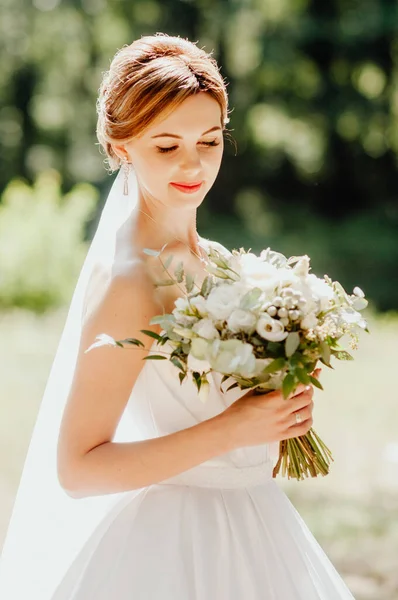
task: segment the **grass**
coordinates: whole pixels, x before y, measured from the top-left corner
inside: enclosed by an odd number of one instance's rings
[[[335,459],[328,476],[300,482],[278,478],[278,482],[285,491],[349,586],[357,600],[398,600],[398,572],[396,566],[396,541],[398,537],[398,438],[396,423],[398,392],[395,380],[397,363],[398,317],[393,315],[380,316],[367,312],[371,334],[362,334],[358,351],[352,351],[356,360],[348,362],[333,361],[334,371],[324,366],[320,378],[325,391],[315,389],[314,428],[332,450]],[[52,362],[67,313],[65,308],[37,317],[28,311],[15,310],[0,314],[0,335],[3,342],[0,351],[0,378],[2,385],[0,404],[0,548],[4,537],[30,436]]]

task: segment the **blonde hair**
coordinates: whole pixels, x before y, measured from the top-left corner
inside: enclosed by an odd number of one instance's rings
[[[126,143],[132,138],[140,134],[161,115],[165,117],[188,97],[202,91],[210,94],[220,105],[223,130],[229,121],[226,85],[214,58],[189,40],[158,33],[152,36],[144,36],[130,44],[122,47],[115,55],[111,62],[109,70],[104,73],[97,101],[97,138],[107,156],[104,162],[108,162],[111,173],[121,167],[121,160],[113,150],[112,144]]]

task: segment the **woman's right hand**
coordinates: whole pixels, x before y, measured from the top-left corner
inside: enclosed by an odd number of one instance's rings
[[[228,407],[222,414],[226,420],[233,448],[259,445],[296,437],[306,434],[312,426],[313,395],[314,391],[312,384],[308,385],[300,383],[293,394],[284,399],[282,389],[262,394],[255,393],[251,390]],[[302,423],[296,424],[295,413],[299,413],[302,419]],[[312,375],[318,378],[322,368],[317,368]]]

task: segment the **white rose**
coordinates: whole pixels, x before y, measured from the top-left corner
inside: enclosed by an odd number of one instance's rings
[[[334,298],[335,294],[333,288],[328,284],[324,280],[317,277],[313,274],[309,274],[306,278],[306,283],[310,288],[312,293],[316,296],[319,301],[320,311],[324,311],[330,309],[330,304],[329,300]]]
[[[256,322],[256,317],[252,312],[239,309],[235,309],[231,314],[228,319],[227,323],[228,327],[232,332],[236,333],[242,331],[249,333],[251,333],[254,331]]]
[[[288,333],[284,329],[283,324],[278,320],[274,319],[269,315],[267,313],[263,313],[260,317],[255,328],[261,337],[269,341],[277,342],[282,341],[287,337]]]
[[[228,318],[233,310],[239,305],[240,298],[234,290],[235,286],[227,284],[221,284],[211,290],[206,302],[206,306],[209,316],[217,320],[224,320]]]
[[[211,340],[221,337],[218,331],[215,327],[211,319],[207,318],[198,320],[195,324],[192,329],[198,335],[203,338]]]
[[[227,340],[223,341],[219,341],[214,345],[212,353],[209,359],[213,369],[221,373],[228,374],[234,373],[246,377],[252,377],[256,369],[256,361],[251,344],[244,343],[239,340]]]
[[[274,266],[258,257],[252,253],[242,254],[240,258],[241,266],[241,277],[248,287],[258,287],[265,291],[270,291],[274,289],[278,278],[278,269]]]

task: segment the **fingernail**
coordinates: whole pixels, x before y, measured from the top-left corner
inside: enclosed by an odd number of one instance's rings
[[[305,391],[310,391],[310,389],[311,389],[309,385],[308,384],[305,388]]]

